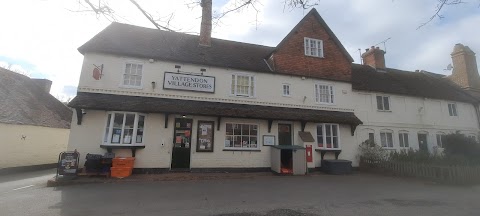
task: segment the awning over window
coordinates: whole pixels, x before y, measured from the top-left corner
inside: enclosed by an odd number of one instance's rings
[[[104,94],[78,92],[76,97],[68,104],[71,108],[119,111],[125,111],[151,113],[160,113],[190,115],[197,115],[223,117],[274,120],[279,120],[309,122],[349,124],[353,127],[363,123],[351,112],[345,112],[290,108],[276,107],[253,105],[213,102],[172,99],[159,98]]]

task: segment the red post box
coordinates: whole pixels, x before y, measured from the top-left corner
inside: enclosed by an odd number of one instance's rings
[[[306,145],[306,156],[307,162],[313,162],[313,156],[312,149],[312,145]]]

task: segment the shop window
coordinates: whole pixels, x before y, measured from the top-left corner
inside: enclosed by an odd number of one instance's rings
[[[393,148],[393,133],[389,131],[384,131],[380,132],[381,143],[382,147],[387,148]]]
[[[123,86],[130,87],[141,87],[142,85],[143,65],[141,64],[127,63],[126,62],[125,69],[123,76]]]
[[[315,99],[317,103],[329,104],[333,104],[334,102],[334,88],[332,85],[316,84],[315,85]]]
[[[340,149],[339,140],[339,125],[337,124],[318,124],[317,127],[317,143],[319,148],[326,149]]]
[[[304,38],[304,45],[305,55],[308,56],[318,57],[322,58],[324,57],[323,48],[323,41],[321,40],[309,38]]]
[[[226,130],[225,149],[238,149],[240,150],[245,149],[259,149],[258,140],[258,125],[253,124],[226,123]]]
[[[409,148],[408,132],[400,132],[399,135],[399,144],[401,148]]]
[[[250,75],[234,74],[233,76],[232,74],[231,91],[231,95],[237,96],[248,97],[254,97],[255,95],[255,77]]]
[[[440,148],[444,148],[445,141],[446,139],[446,135],[443,133],[438,133],[437,135],[436,133],[437,146]]]
[[[388,96],[376,96],[377,104],[377,110],[382,111],[390,111],[390,101]]]
[[[124,144],[143,145],[145,115],[136,113],[111,112],[112,113],[108,113],[106,127],[103,142],[105,144]]]

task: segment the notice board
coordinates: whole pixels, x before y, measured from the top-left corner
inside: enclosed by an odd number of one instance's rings
[[[214,136],[214,121],[198,121],[197,136],[197,152],[213,152]]]

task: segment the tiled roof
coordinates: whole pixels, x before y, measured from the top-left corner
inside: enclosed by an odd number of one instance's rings
[[[357,90],[405,95],[428,98],[449,100],[456,101],[460,101],[470,103],[476,103],[479,101],[471,96],[458,86],[442,75],[426,72],[412,72],[389,68],[384,69],[384,71],[378,71],[370,66],[364,65],[352,64],[352,89]]]
[[[72,116],[72,111],[61,102],[48,93],[39,86],[30,78],[20,74],[1,68],[0,69],[0,123],[13,124],[29,125],[50,127],[57,128],[70,128],[70,124]]]
[[[78,49],[82,54],[89,52],[105,53],[135,57],[158,59],[170,61],[197,64],[262,72],[271,72],[264,60],[275,48],[264,46],[231,41],[212,38],[211,47],[199,46],[199,38],[198,36],[141,27],[125,24],[113,23],[106,28]]]
[[[327,122],[348,124],[357,126],[362,123],[352,112],[343,112],[305,109],[264,106],[213,102],[185,100],[158,98],[116,95],[78,92],[76,97],[69,103],[69,107],[85,109],[110,110],[127,111],[151,113],[167,113],[176,114],[195,115],[216,116],[238,118],[265,119],[295,121],[318,122]]]

